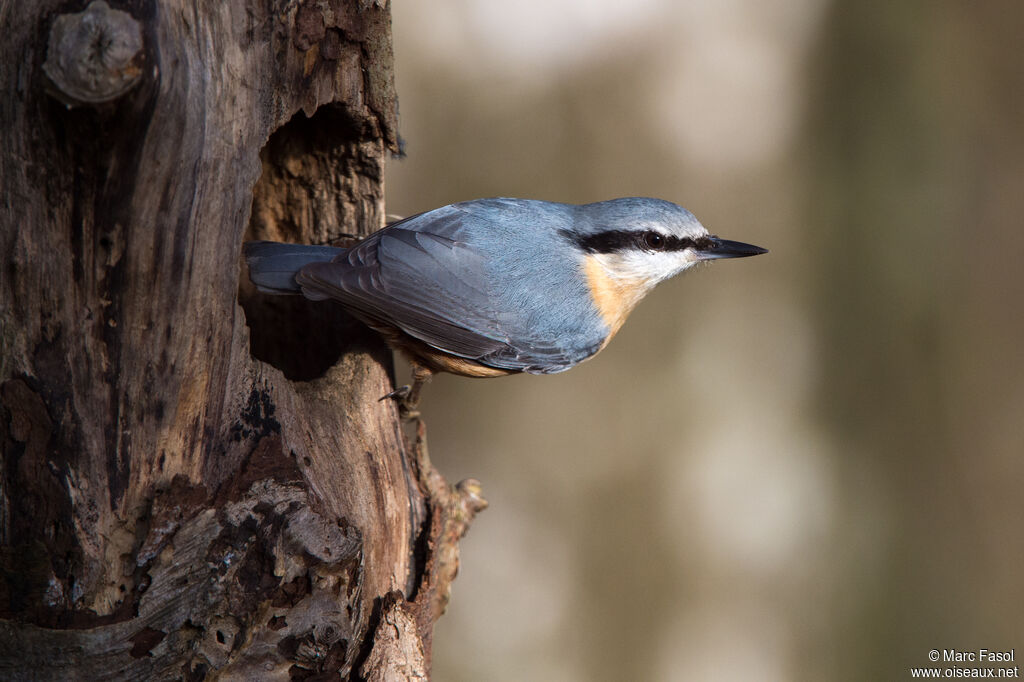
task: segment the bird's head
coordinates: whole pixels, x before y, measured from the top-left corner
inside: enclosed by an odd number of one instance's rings
[[[657,199],[641,198],[623,198],[580,206],[574,230],[566,235],[581,252],[601,265],[610,277],[648,289],[698,263],[714,259],[744,257],[765,253],[766,249],[748,244],[722,239],[710,234],[689,211],[673,203]]]
[[[647,198],[624,198],[578,206],[572,230],[563,230],[563,235],[580,254],[584,273],[595,305],[613,334],[639,300],[659,282],[669,278],[698,263],[715,259],[743,257],[765,253],[766,249],[748,244],[721,239],[710,234],[689,211],[671,202]]]

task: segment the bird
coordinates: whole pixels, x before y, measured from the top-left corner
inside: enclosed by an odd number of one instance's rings
[[[764,248],[711,235],[689,210],[666,200],[631,196],[583,205],[501,197],[463,201],[401,219],[346,248],[261,241],[246,242],[243,249],[251,281],[261,293],[280,295],[300,295],[312,300],[336,300],[356,318],[380,334],[392,349],[405,355],[413,368],[413,385],[389,393],[408,414],[415,414],[422,386],[436,372],[446,372],[469,377],[494,377],[519,373],[548,374],[566,371],[601,351],[617,333],[633,309],[655,285],[701,263],[719,259],[745,257],[766,253]]]

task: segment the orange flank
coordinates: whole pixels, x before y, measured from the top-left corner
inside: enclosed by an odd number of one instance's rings
[[[429,365],[439,368],[444,371],[462,376],[478,378],[488,378],[517,373],[513,370],[491,367],[472,360],[449,355],[439,352],[427,352],[421,353],[421,359],[427,359]]]
[[[467,377],[486,378],[502,376],[517,373],[518,371],[487,366],[474,360],[451,355],[435,348],[412,337],[401,334],[396,328],[375,323],[371,326],[384,336],[392,348],[402,351],[415,366],[420,366],[426,370],[428,374],[432,372],[447,372]]]
[[[609,333],[603,345],[606,345],[623,324],[631,311],[643,297],[649,288],[644,279],[633,279],[617,278],[610,275],[605,267],[593,256],[587,256],[584,262],[584,270],[593,302],[609,329]]]

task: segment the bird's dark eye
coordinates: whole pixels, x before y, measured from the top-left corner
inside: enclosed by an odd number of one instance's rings
[[[643,246],[648,249],[655,251],[663,250],[667,244],[666,238],[660,233],[653,231],[643,232],[642,239]]]

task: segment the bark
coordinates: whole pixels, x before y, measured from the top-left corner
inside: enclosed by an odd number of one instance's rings
[[[391,390],[390,355],[380,340],[330,305],[262,298],[247,288],[239,257],[242,239],[263,238],[319,243],[367,233],[382,226],[384,157],[398,149],[388,7],[369,0],[227,0],[80,2],[45,0],[0,5],[6,36],[0,50],[1,221],[0,241],[0,679],[420,679],[429,673],[431,628],[445,605],[457,564],[456,542],[484,502],[472,481],[452,488],[429,466],[421,423],[410,441],[393,405],[376,399]]]

